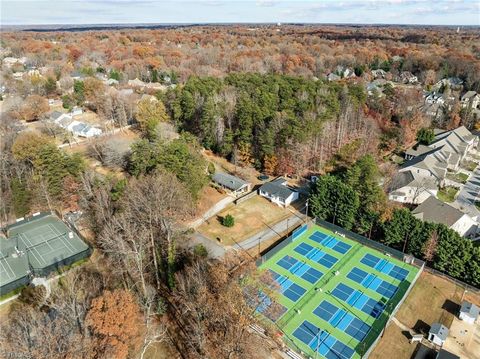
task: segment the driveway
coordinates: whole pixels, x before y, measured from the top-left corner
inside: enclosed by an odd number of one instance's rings
[[[194,232],[189,241],[188,242],[188,246],[193,248],[195,245],[202,244],[207,250],[210,258],[219,258],[225,256],[226,248],[212,240],[204,236],[198,232]]]
[[[476,170],[473,173],[469,178],[467,182],[461,189],[454,203],[455,207],[459,208],[468,214],[473,218],[480,219],[480,212],[475,205],[475,201],[480,201],[480,166],[477,166]]]

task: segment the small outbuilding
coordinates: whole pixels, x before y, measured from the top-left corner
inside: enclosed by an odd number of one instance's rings
[[[436,345],[443,346],[448,336],[449,330],[449,329],[443,325],[439,323],[433,323],[431,326],[428,336],[428,340],[434,344]]]
[[[467,323],[472,324],[476,322],[479,316],[480,310],[480,308],[474,304],[471,303],[467,301],[463,301],[459,312],[459,319]]]
[[[237,196],[244,193],[251,191],[251,183],[247,182],[240,178],[226,173],[215,173],[212,178],[213,183],[214,182],[223,188],[229,191],[232,195]]]

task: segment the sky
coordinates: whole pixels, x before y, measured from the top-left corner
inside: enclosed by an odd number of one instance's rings
[[[480,0],[297,0],[189,0],[52,0],[0,0],[0,19],[2,25],[87,24],[154,23],[311,23],[391,24],[469,25],[480,25]]]

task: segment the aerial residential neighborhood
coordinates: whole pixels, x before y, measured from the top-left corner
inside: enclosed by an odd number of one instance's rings
[[[480,6],[475,0],[412,1],[138,1],[2,0],[0,22],[0,359],[362,359],[480,359]]]

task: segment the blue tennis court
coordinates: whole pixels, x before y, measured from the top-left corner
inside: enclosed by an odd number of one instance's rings
[[[339,283],[332,292],[332,295],[341,300],[375,318],[376,318],[383,312],[384,306],[382,303],[375,300],[366,295],[361,292],[350,287],[342,283]]]
[[[318,231],[316,231],[308,238],[316,242],[341,254],[345,254],[351,247],[352,246],[348,244],[341,241],[340,241],[332,236],[326,234]]]
[[[366,337],[371,327],[361,320],[355,317],[351,314],[324,300],[320,304],[313,312],[315,315],[328,322],[333,326],[343,331],[360,342]]]
[[[326,267],[327,268],[331,268],[338,260],[337,258],[325,252],[306,243],[303,242],[294,248],[294,251],[304,256],[309,259],[318,263]]]
[[[287,278],[269,269],[269,271],[273,279],[280,287],[280,292],[286,297],[295,303],[306,291],[305,289],[293,282]]]
[[[386,274],[393,278],[401,281],[405,279],[408,275],[409,271],[396,265],[389,261],[384,259],[381,259],[371,254],[367,253],[361,260],[360,262],[376,270]]]
[[[353,355],[355,351],[351,348],[344,344],[326,331],[322,330],[311,323],[305,320],[302,324],[301,323],[293,333],[294,338],[295,337],[323,356],[328,359],[350,359]]]
[[[260,302],[255,310],[260,313],[261,313],[274,322],[275,322],[287,311],[286,307],[276,302],[272,301],[272,299],[264,293],[260,292],[258,296]]]
[[[375,291],[385,297],[390,298],[395,294],[398,288],[396,285],[390,283],[383,280],[379,278],[374,274],[370,274],[356,267],[355,267],[347,274],[347,278],[348,278],[360,284],[367,289],[371,289]]]
[[[323,273],[317,270],[306,263],[300,261],[293,257],[286,255],[277,262],[278,265],[285,269],[290,271],[293,274],[313,284],[317,282],[323,275]]]

